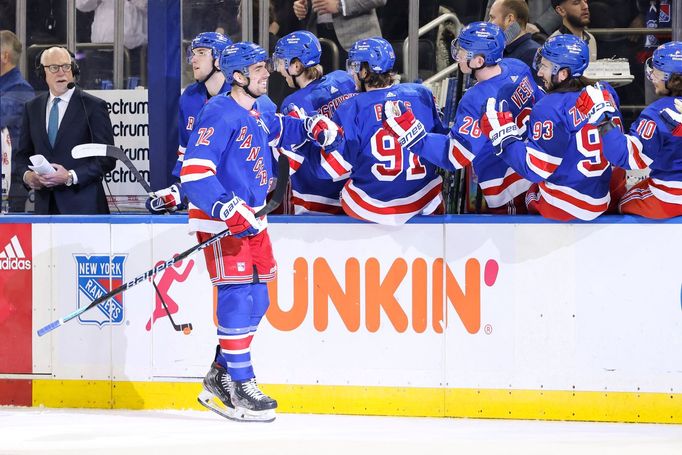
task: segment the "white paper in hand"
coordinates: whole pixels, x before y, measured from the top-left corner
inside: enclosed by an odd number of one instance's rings
[[[55,173],[56,171],[52,166],[45,158],[44,156],[39,154],[39,155],[30,156],[30,160],[33,165],[27,166],[33,171],[40,175],[49,175]]]

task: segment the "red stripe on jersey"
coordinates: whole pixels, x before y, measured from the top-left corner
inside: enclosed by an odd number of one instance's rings
[[[222,221],[221,219],[211,217],[203,211],[197,208],[191,208],[188,212],[190,218],[197,219],[209,220]]]
[[[608,207],[608,203],[603,203],[596,205],[590,203],[567,194],[561,191],[553,189],[548,188],[545,182],[541,182],[540,185],[544,191],[552,196],[562,200],[581,209],[592,212],[599,213],[606,211]]]
[[[206,171],[213,173],[215,176],[215,170],[210,167],[206,166],[196,165],[183,165],[181,172],[181,176],[184,176],[192,174],[202,174],[208,172]]]
[[[353,191],[349,181],[345,186],[348,193],[356,204],[360,206],[364,209],[370,212],[380,214],[399,214],[410,213],[419,211],[441,193],[441,189],[440,185],[436,185],[426,194],[416,201],[401,205],[397,205],[386,207],[379,207],[372,205],[367,202],[358,194]]]
[[[308,201],[298,197],[292,196],[292,203],[296,206],[304,207],[306,210],[320,213],[339,214],[343,214],[341,207],[333,205],[326,204],[318,202]]]
[[[677,196],[682,196],[682,188],[675,188],[664,185],[660,183],[655,182],[653,179],[649,179],[648,182],[650,187],[653,187],[659,190],[672,195]]]
[[[558,166],[559,165],[548,162],[537,157],[532,154],[526,155],[529,157],[532,164],[537,168],[550,174],[554,173]]]
[[[644,160],[641,155],[641,149],[637,147],[637,146],[636,142],[629,139],[628,140],[628,141],[632,147],[632,157],[636,163],[639,170],[640,169],[644,169],[648,167],[647,163]]]
[[[464,167],[471,163],[471,162],[456,145],[454,145],[451,150],[451,154],[453,157],[456,163],[457,163],[462,167]]]
[[[518,174],[514,172],[505,177],[500,185],[483,188],[482,191],[485,196],[490,196],[499,195],[515,183],[523,178]]]
[[[290,166],[290,169],[295,172],[296,171],[300,168],[301,164],[301,163],[297,161],[290,158],[288,158]]]
[[[234,351],[246,349],[250,346],[253,336],[254,335],[250,335],[244,338],[234,339],[220,339],[219,342],[221,349],[228,351]]]
[[[330,153],[328,153],[323,149],[321,149],[320,152],[324,160],[331,166],[335,173],[339,176],[346,174],[348,171],[342,164],[338,162],[336,158]]]

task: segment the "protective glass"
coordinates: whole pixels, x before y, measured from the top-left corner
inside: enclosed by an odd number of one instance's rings
[[[458,39],[454,39],[451,44],[451,55],[455,62],[465,64],[472,58],[470,55],[469,51],[468,51],[459,45]]]
[[[653,65],[653,58],[649,57],[645,62],[645,72],[647,79],[653,83],[660,82],[664,82],[668,80],[670,76],[669,74],[662,71],[656,69]]]
[[[200,57],[204,57],[208,55],[212,56],[212,50],[208,48],[197,48],[193,49],[190,47],[188,47],[186,53],[186,59],[187,63],[191,63],[192,57],[195,56]]]
[[[69,64],[65,64],[59,65],[55,64],[51,65],[43,65],[44,68],[47,68],[50,73],[56,73],[61,69],[65,72],[70,72],[72,69],[72,65],[70,62]]]
[[[346,71],[351,75],[359,73],[359,72],[361,68],[361,62],[357,61],[351,61],[349,58],[346,62]]]
[[[272,67],[271,72],[277,72],[285,70],[288,66],[288,62],[287,60],[280,57],[278,57],[274,54],[273,54],[271,59],[270,59]]]

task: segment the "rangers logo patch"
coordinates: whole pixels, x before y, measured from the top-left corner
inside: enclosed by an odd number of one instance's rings
[[[88,305],[101,296],[122,285],[124,274],[124,263],[127,255],[117,255],[113,256],[105,255],[74,255],[77,265],[78,299],[77,306],[80,308]],[[123,292],[117,295],[78,317],[81,324],[104,326],[106,324],[118,325],[122,323],[124,318],[123,299]]]

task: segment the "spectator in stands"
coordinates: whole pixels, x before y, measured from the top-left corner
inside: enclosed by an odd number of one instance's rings
[[[124,4],[123,18],[124,22],[124,47],[129,50],[130,64],[127,74],[132,77],[141,77],[141,50],[147,43],[147,0],[126,0]],[[115,24],[114,17],[116,0],[76,0],[77,9],[84,12],[94,11],[94,18],[92,23],[91,38],[91,43],[112,43],[114,39],[114,28]]]
[[[318,38],[331,40],[338,46],[339,56],[339,62],[328,61],[326,55],[333,55],[329,52],[323,52],[322,66],[329,71],[342,67],[347,58],[347,52],[355,42],[363,38],[378,37],[382,36],[379,23],[375,9],[386,5],[386,0],[295,0],[293,6],[294,12],[298,19],[304,22],[304,27],[315,34]]]
[[[503,57],[520,59],[530,67],[532,67],[536,52],[540,45],[532,39],[532,35],[526,31],[526,26],[528,22],[528,6],[524,0],[496,0],[491,7],[489,14],[489,21],[499,26],[504,32],[506,44],[504,50]],[[536,75],[536,82],[542,81]]]
[[[22,118],[24,111],[24,104],[34,96],[34,90],[25,80],[17,67],[22,51],[22,44],[18,39],[15,34],[8,30],[0,30],[0,131],[7,127],[14,156],[19,140]],[[9,197],[9,210],[13,212],[25,212],[25,204],[28,194],[20,179],[11,182]]]
[[[588,0],[552,0],[552,4],[556,11],[562,18],[562,25],[551,36],[555,36],[561,34],[572,34],[580,38],[588,44],[590,61],[597,60],[597,44],[593,35],[587,32],[586,28],[590,23],[590,14]]]

